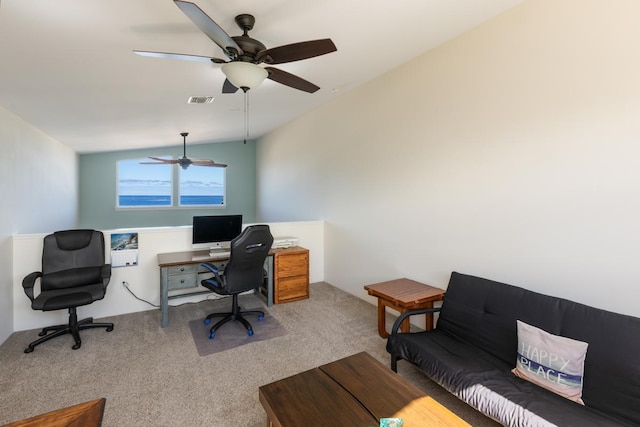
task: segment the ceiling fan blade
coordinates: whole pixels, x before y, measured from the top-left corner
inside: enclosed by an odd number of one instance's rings
[[[204,160],[192,159],[191,164],[199,166],[218,167],[223,168],[228,166],[225,164],[217,163],[212,160]]]
[[[222,59],[196,55],[161,52],[142,51],[134,50],[133,52],[138,55],[148,57],[163,58],[184,60],[202,62],[226,63],[227,61]]]
[[[337,50],[336,46],[331,39],[322,39],[317,40],[295,43],[263,50],[256,55],[256,60],[268,64],[278,64],[291,62],[319,56],[333,52]]]
[[[299,77],[279,69],[271,67],[265,67],[269,74],[268,78],[272,80],[287,86],[310,93],[313,93],[320,89],[318,86]]]
[[[237,92],[238,88],[231,83],[228,79],[225,79],[222,90],[222,93],[233,93]]]
[[[179,163],[179,161],[175,159],[166,159],[155,157],[153,157],[149,156],[150,159],[158,161],[157,162],[153,162],[145,163],[141,162],[141,164],[175,164]]]
[[[216,23],[203,11],[195,4],[190,2],[178,0],[173,1],[191,21],[215,43],[223,50],[228,57],[233,59],[237,56],[242,55],[243,51],[233,39]]]

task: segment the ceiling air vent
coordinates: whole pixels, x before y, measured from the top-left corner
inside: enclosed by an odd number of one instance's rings
[[[214,97],[210,96],[191,96],[188,100],[189,105],[190,104],[205,104],[212,103],[214,99]]]

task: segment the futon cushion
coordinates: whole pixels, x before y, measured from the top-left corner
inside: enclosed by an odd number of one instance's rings
[[[564,418],[557,414],[560,425],[580,425],[580,408],[589,415],[593,413],[606,414],[617,421],[617,425],[640,425],[640,365],[636,357],[640,350],[640,318],[606,311],[564,299],[537,293],[518,287],[453,271],[447,290],[437,324],[437,330],[460,344],[460,348],[445,350],[439,357],[431,345],[432,331],[425,333],[426,339],[418,336],[415,343],[410,333],[389,337],[389,352],[421,366],[428,356],[435,363],[440,363],[439,358],[452,360],[453,354],[460,357],[459,366],[438,365],[444,370],[453,369],[452,375],[464,375],[471,360],[477,359],[476,354],[488,354],[508,367],[499,374],[504,376],[504,381],[491,377],[498,382],[521,391],[525,387],[537,390],[535,400],[518,402],[529,409],[535,406],[537,413],[555,413],[554,407],[538,408],[538,394],[543,392],[563,401],[559,411],[572,416]],[[518,342],[517,319],[556,335],[588,343],[588,352],[584,366],[582,397],[584,407],[516,377],[510,372],[517,357]],[[511,395],[509,389],[503,395],[508,401]],[[424,339],[424,347],[419,344],[419,339]],[[424,372],[433,375],[426,367]]]
[[[512,371],[516,376],[532,382],[570,400],[584,404],[581,398],[584,369],[584,363],[587,351],[588,343],[552,334],[518,320],[517,324],[518,338],[518,345],[516,366]]]
[[[465,343],[473,345],[513,366],[517,356],[517,319],[554,334],[589,343],[588,354],[585,363],[582,399],[587,406],[623,419],[628,419],[640,426],[640,365],[636,357],[640,350],[640,318],[614,313],[561,298],[545,295],[503,283],[460,273],[453,272],[447,290],[436,328]]]
[[[436,329],[426,332],[397,334],[389,337],[387,343],[387,351],[415,364],[433,380],[465,402],[503,424],[514,426],[572,426],[591,427],[638,426],[634,422],[610,416],[599,410],[580,405],[512,374],[513,362],[509,363],[504,362],[487,352]]]

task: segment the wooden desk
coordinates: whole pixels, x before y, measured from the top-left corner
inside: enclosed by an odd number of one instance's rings
[[[269,427],[305,426],[332,426],[341,425],[357,427],[364,426],[378,426],[380,418],[402,418],[405,427],[422,426],[470,426],[439,403],[367,354],[362,352],[272,383],[259,387],[259,399],[267,415]]]
[[[211,257],[208,250],[202,251],[188,251],[169,253],[159,253],[157,257],[160,270],[160,292],[161,326],[164,328],[168,326],[168,303],[170,299],[212,292],[200,286],[199,274],[211,272],[199,265],[204,262],[209,262],[214,264],[222,271],[229,258]],[[309,278],[308,269],[309,253],[308,249],[297,247],[271,249],[265,261],[265,269],[267,273],[267,279],[264,285],[256,290],[268,306],[279,303],[308,298],[309,294]],[[177,291],[194,288],[201,288],[197,291],[169,295],[169,291]]]
[[[364,289],[368,291],[368,294],[378,298],[378,330],[379,334],[382,338],[386,338],[390,335],[386,331],[386,306],[401,313],[411,310],[433,308],[433,301],[440,301],[444,298],[445,292],[443,289],[437,288],[408,279],[403,278],[390,281],[364,286]],[[433,313],[425,314],[425,330],[429,330],[433,328]],[[401,332],[409,332],[410,326],[410,322],[407,318],[401,325]]]
[[[211,293],[211,291],[200,286],[199,274],[210,273],[206,268],[200,266],[201,263],[208,262],[215,264],[219,269],[223,270],[229,258],[211,257],[208,250],[201,251],[188,251],[169,253],[159,253],[157,257],[160,270],[160,296],[161,324],[162,328],[168,327],[168,318],[169,300],[172,299],[206,293]],[[265,269],[267,273],[267,282],[264,290],[258,292],[264,297],[268,306],[273,305],[273,250],[271,250],[265,261]],[[200,288],[200,290],[173,295],[169,295],[169,291],[174,291],[194,288]]]

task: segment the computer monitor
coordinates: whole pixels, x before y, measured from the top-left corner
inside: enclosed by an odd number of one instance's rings
[[[228,250],[230,246],[230,242],[242,232],[242,215],[214,215],[212,216],[194,216],[193,220],[192,237],[193,249],[208,249],[213,252]]]

